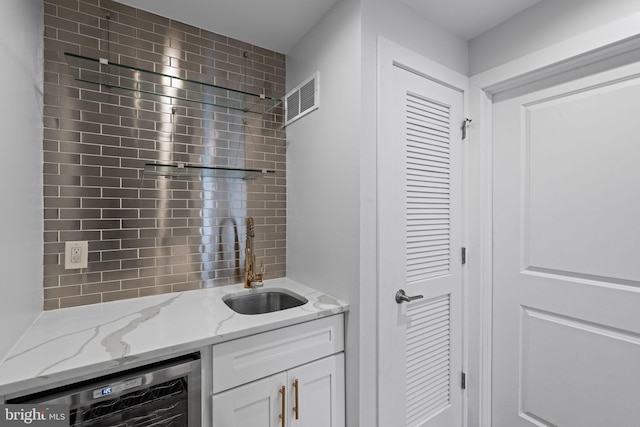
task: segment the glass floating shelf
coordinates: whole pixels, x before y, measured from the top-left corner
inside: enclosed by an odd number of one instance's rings
[[[77,81],[102,85],[115,88],[212,106],[226,108],[247,113],[260,114],[272,113],[273,108],[281,103],[280,99],[183,78],[111,62],[103,58],[97,59],[66,52],[65,57],[74,77]]]
[[[196,166],[186,165],[184,163],[168,164],[147,163],[144,168],[143,177],[163,177],[187,180],[197,180],[203,178],[229,178],[251,180],[275,174],[275,171],[264,169],[246,169],[219,167]]]

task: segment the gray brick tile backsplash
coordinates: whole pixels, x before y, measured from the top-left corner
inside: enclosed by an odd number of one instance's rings
[[[261,115],[76,81],[65,59],[64,52],[81,54],[167,74],[277,97],[284,96],[286,57],[278,53],[109,0],[45,0],[43,177],[44,189],[44,310],[49,310],[241,282],[244,259],[245,216],[253,216],[256,224],[256,255],[263,258],[268,279],[286,275],[286,154],[282,107]],[[230,179],[204,179],[197,181],[146,178],[141,173],[146,162],[179,162],[210,166],[225,166],[275,169],[275,176],[252,182]],[[89,266],[82,270],[64,270],[64,241],[89,240]]]
[[[52,309],[55,306],[50,303],[52,302],[59,301],[59,305],[58,308],[64,308],[77,306],[94,304],[102,302],[102,294],[96,293],[98,294],[93,294],[75,297],[61,298],[57,300],[51,300],[45,299],[44,307]]]

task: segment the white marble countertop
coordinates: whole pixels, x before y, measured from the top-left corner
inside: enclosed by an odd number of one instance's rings
[[[266,314],[246,315],[235,313],[221,300],[224,295],[245,290],[241,284],[140,298],[43,312],[0,364],[0,396],[14,394],[75,378],[97,376],[103,372],[123,369],[141,361],[190,351],[216,343],[315,319],[346,311],[348,304],[286,278],[265,281],[264,288],[284,288],[304,296],[309,302],[299,307]]]

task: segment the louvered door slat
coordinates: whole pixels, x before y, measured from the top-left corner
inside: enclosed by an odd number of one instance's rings
[[[449,139],[448,133],[442,132],[437,129],[427,126],[420,126],[414,123],[410,123],[409,130],[417,134],[421,134],[423,138],[433,139],[434,141],[438,141],[442,143],[446,143]]]
[[[406,406],[407,423],[410,425],[417,420],[425,419],[441,410],[449,404],[450,371],[450,332],[449,328],[450,308],[450,299],[448,295],[424,302],[409,305],[407,312],[409,320],[407,332],[407,354],[406,365],[407,373],[406,396],[407,401]]]
[[[414,359],[415,363],[415,367],[410,371],[407,372],[415,374],[431,369],[435,361],[442,362],[446,359],[447,363],[443,365],[442,370],[448,371],[450,364],[450,352],[442,350],[438,352],[432,352],[428,355],[431,357],[431,362],[430,360],[428,364],[425,360],[418,359]],[[423,381],[420,384],[421,388],[427,382]],[[409,396],[411,394],[406,394]]]
[[[416,149],[421,148],[428,151],[439,151],[441,153],[447,153],[449,137],[439,137],[435,135],[431,135],[427,133],[417,129],[412,132],[410,128],[408,131],[407,137],[410,143],[406,146],[409,148]],[[428,145],[424,145],[426,142]]]
[[[429,369],[424,369],[420,371],[414,372],[412,378],[407,381],[407,390],[415,386],[420,387],[422,383],[432,378],[440,372],[447,369],[449,364],[449,355],[444,353],[438,360],[434,362],[433,366]]]
[[[439,246],[444,245],[444,249],[449,253],[449,238],[450,234],[449,229],[449,224],[445,223],[439,224],[435,223],[431,226],[422,224],[413,229],[407,231],[407,247],[406,249],[407,261],[412,254],[419,251],[423,248],[431,248],[436,245]],[[429,266],[427,260],[425,260],[425,267]]]
[[[440,240],[433,240],[427,244],[426,244],[421,241],[414,245],[408,244],[407,247],[408,251],[408,255],[414,252],[418,252],[421,250],[433,250],[442,249],[446,250],[448,246],[448,240],[444,238]]]
[[[415,314],[411,321],[416,320],[423,323],[414,322],[414,333],[410,336],[406,337],[409,343],[415,337],[419,337],[432,330],[436,330],[436,328],[446,328],[448,325],[448,319],[443,318],[442,315],[446,313],[448,309],[448,306],[441,308],[436,308],[420,316]]]
[[[449,195],[449,190],[446,186],[446,183],[436,183],[417,181],[414,180],[411,187],[411,190],[407,191],[410,193],[421,193],[425,192],[430,193],[445,194]]]
[[[430,150],[424,150],[420,151],[416,150],[412,152],[407,152],[407,157],[408,163],[415,164],[434,164],[438,166],[442,164],[447,165],[449,164],[449,159],[442,155],[438,155],[436,156],[432,155]],[[443,154],[445,153],[438,153]]]
[[[407,238],[407,260],[412,252],[418,251],[424,248],[430,248],[436,245],[441,246],[442,245],[445,250],[448,250],[448,243],[449,233],[445,232],[421,231],[422,232],[411,233],[412,235]],[[447,242],[443,244],[439,242],[443,240]],[[430,239],[427,241],[424,239]],[[428,268],[428,265],[424,266]]]
[[[448,176],[445,174],[433,172],[416,170],[407,170],[407,184],[412,186],[415,185],[419,186],[441,184],[442,187],[449,186]]]
[[[426,353],[432,352],[436,352],[443,349],[448,349],[449,338],[447,334],[447,336],[440,336],[439,338],[433,337],[429,340],[422,343],[418,345],[413,346],[413,348],[407,348],[407,358],[411,359],[415,356],[421,356]]]
[[[441,347],[431,349],[427,351],[420,355],[415,355],[406,361],[416,365],[412,368],[416,370],[414,371],[419,371],[430,368],[433,360],[437,359],[441,357],[449,357],[450,353],[446,347],[441,346]],[[427,361],[426,357],[431,358]],[[421,386],[425,386],[424,382]]]
[[[427,224],[416,225],[407,231],[407,235],[421,233],[425,231],[441,230],[442,229],[449,226],[449,221],[446,219],[438,219],[428,218],[429,223]],[[431,244],[424,246],[432,246]]]
[[[426,104],[422,98],[417,102],[413,99],[409,99],[408,104],[417,112],[422,113],[429,117],[433,120],[440,120],[448,123],[448,110],[446,107],[442,108],[434,103]]]
[[[432,315],[440,310],[445,309],[450,305],[446,296],[442,296],[423,303],[417,306],[413,307],[413,314],[411,322],[413,324],[419,322],[419,319],[426,315]],[[417,329],[412,329],[408,336],[412,334],[417,332]]]
[[[407,170],[407,179],[408,191],[412,191],[414,185],[419,186],[429,186],[433,183],[437,183],[441,184],[450,185],[447,168],[442,166],[428,167],[419,167],[417,165],[407,162],[406,166]]]
[[[441,142],[430,138],[426,138],[425,135],[419,135],[408,131],[407,136],[407,148],[416,150],[419,149],[446,154],[450,154],[449,151],[449,147],[447,141],[443,141]],[[429,143],[428,145],[424,145],[425,141]]]
[[[427,169],[425,170],[430,170],[430,168],[435,168],[434,170],[440,171],[441,173],[445,173],[449,170],[449,165],[448,161],[430,156],[430,158],[428,159],[416,157],[412,157],[408,156],[407,163],[410,167],[414,168],[419,167],[420,170]]]
[[[446,171],[435,171],[426,170],[414,167],[410,167],[410,165],[407,165],[407,181],[410,183],[416,181],[429,182],[430,178],[436,178],[439,180],[435,182],[449,183],[449,177]]]
[[[413,99],[409,99],[408,104],[412,105],[415,111],[420,112],[424,114],[436,118],[434,119],[441,118],[446,121],[448,117],[448,111],[447,107],[434,103],[430,104],[426,104],[422,102],[417,102]]]
[[[446,336],[449,332],[448,327],[441,327],[427,334],[426,334],[418,339],[414,340],[410,345],[408,342],[407,348],[409,352],[415,349],[421,348],[427,342],[437,342],[442,338],[446,338]]]
[[[440,251],[422,251],[416,252],[412,254],[408,257],[408,265],[418,265],[426,259],[431,262],[444,261],[448,261],[448,254],[445,249]]]
[[[448,259],[442,256],[423,256],[424,259],[428,259],[430,262],[435,263],[440,261],[442,264],[440,265],[448,265]],[[419,262],[421,261],[417,259],[413,261],[413,264],[408,264],[410,265],[419,267]]]
[[[449,200],[449,193],[446,188],[434,187],[429,186],[429,184],[425,185],[417,185],[407,192],[407,197],[413,205],[409,205],[410,209],[411,208],[415,207],[415,203],[418,203],[422,205],[427,205],[431,202],[426,198],[430,197],[433,198],[444,199]]]
[[[447,403],[450,400],[448,395],[437,400],[430,402],[429,401],[429,405],[425,406],[418,412],[414,415],[407,417],[407,425],[417,425],[413,424],[423,419],[429,418],[430,414],[434,413],[433,407],[441,407],[443,403]]]
[[[428,188],[432,188],[437,189],[437,188],[449,190],[449,183],[446,175],[438,174],[434,174],[427,176],[426,174],[420,175],[415,175],[407,175],[407,182],[411,185],[411,189]],[[427,177],[432,178],[426,181]],[[434,178],[438,180],[433,179]]]
[[[419,340],[414,341],[413,343],[407,346],[408,354],[413,354],[412,351],[417,350],[423,351],[432,350],[439,348],[442,343],[446,343],[449,337],[445,335],[448,330],[448,325],[442,325],[437,329],[428,334],[426,334]]]
[[[428,110],[423,107],[423,104],[421,104],[410,102],[408,105],[412,107],[410,113],[407,115],[411,118],[414,117],[419,117],[422,122],[428,123],[436,125],[439,124],[443,127],[445,131],[448,131],[448,127],[446,126],[448,122],[448,111],[444,110],[442,111]]]
[[[441,242],[449,239],[450,194],[449,119],[447,107],[430,101],[409,93],[407,97],[407,129],[408,139],[406,157],[407,179],[407,276],[408,282],[422,280],[427,276],[436,277],[449,273],[448,265],[450,261],[450,245],[439,247],[438,256],[433,256],[427,248],[431,247],[434,240]],[[435,207],[440,209],[441,217],[435,221],[428,217],[414,214],[427,212]]]
[[[448,240],[450,235],[447,229],[444,227],[440,230],[418,230],[408,233],[407,240],[407,261],[411,254],[426,248],[431,248],[435,245],[439,246],[443,245],[443,248],[448,251]],[[425,263],[424,267],[429,267],[428,263]],[[442,240],[446,240],[446,243],[442,244]]]
[[[412,118],[417,118],[426,122],[428,122],[434,126],[440,126],[443,130],[448,131],[448,116],[446,111],[443,111],[437,114],[432,111],[427,111],[423,109],[419,108],[419,104],[412,103],[414,104],[409,104],[413,107],[411,111],[408,116]]]
[[[417,370],[412,373],[414,375],[411,380],[407,382],[407,389],[412,389],[415,387],[421,387],[431,379],[442,371],[446,371],[449,369],[450,361],[450,357],[449,353],[444,353],[434,360],[433,366],[426,368],[423,367],[419,370]]]
[[[447,188],[443,186],[434,185],[430,183],[426,183],[416,182],[408,192],[407,192],[410,198],[421,197],[425,194],[429,194],[434,195],[437,197],[449,198],[449,193]]]
[[[417,401],[422,401],[422,402],[431,400],[434,398],[438,399],[443,396],[438,395],[441,395],[448,390],[448,385],[447,383],[448,379],[447,375],[440,374],[435,376],[430,377],[429,380],[435,385],[429,389],[420,388],[416,388],[417,393],[416,393],[414,402]],[[421,406],[415,405],[415,409],[420,410],[422,409]]]
[[[412,174],[414,179],[421,177],[423,182],[428,182],[427,180],[432,174],[436,174],[435,178],[439,178],[443,179],[446,178],[448,167],[439,165],[430,165],[426,167],[413,163],[407,161],[407,169],[409,174]]]
[[[411,320],[416,320],[413,326],[414,328],[414,333],[406,338],[410,341],[414,337],[418,337],[437,326],[445,329],[448,325],[448,320],[443,316],[448,312],[449,306],[439,307],[434,308],[428,312],[420,315],[414,314]]]
[[[419,206],[418,207],[414,207],[409,211],[407,213],[407,217],[410,221],[412,215],[428,214],[429,215],[437,214],[445,217],[449,220],[448,212],[448,208],[435,207],[431,206],[427,207]]]
[[[429,402],[435,399],[439,399],[443,394],[448,393],[449,384],[448,383],[448,375],[445,374],[441,375],[437,375],[432,379],[431,386],[427,388],[421,387],[416,389],[417,391],[416,395],[407,403],[414,404],[420,402]],[[421,409],[417,404],[417,408]]]
[[[424,328],[424,329],[420,334],[415,336],[411,339],[407,341],[407,348],[413,348],[418,344],[426,340],[436,340],[439,335],[446,334],[448,331],[450,326],[448,322],[444,322],[440,321],[439,323],[434,323],[434,324]]]
[[[430,229],[435,226],[448,225],[450,224],[450,220],[446,217],[435,215],[414,215],[409,222],[407,226],[409,234],[415,231],[426,230]]]
[[[427,157],[431,158],[435,162],[439,162],[449,164],[449,153],[438,151],[434,149],[430,149],[422,147],[416,148],[412,147],[408,147],[407,156],[413,158],[422,158]]]
[[[406,164],[406,272],[408,283],[428,281],[450,274],[451,262],[451,234],[450,129],[449,111],[447,107],[415,95],[407,93],[406,123],[407,139],[405,158]],[[427,419],[450,404],[451,354],[450,294],[411,304],[407,306],[406,357],[406,416],[407,426]]]
[[[422,257],[431,259],[435,260],[440,259],[447,259],[445,258],[448,254],[445,248],[441,250],[421,251],[417,251],[409,255],[408,260],[410,262],[418,262]]]
[[[446,372],[449,368],[450,362],[449,360],[450,356],[448,353],[444,353],[436,360],[434,360],[434,364],[428,368],[413,372],[413,376],[411,380],[407,382],[407,390],[412,390],[417,387],[417,388],[424,387],[422,385],[431,381],[443,372]]]
[[[419,277],[422,276],[425,280],[429,279],[432,275],[440,274],[448,268],[448,264],[446,262],[442,262],[441,265],[437,265],[432,267],[424,268],[416,268],[412,269],[412,273]]]
[[[407,238],[407,255],[410,255],[411,252],[418,248],[425,247],[431,247],[434,242],[446,239],[448,244],[449,233],[445,226],[441,229],[437,230],[418,230],[414,232],[409,232]],[[424,266],[428,268],[428,265]]]
[[[442,232],[438,234],[447,234],[450,225],[448,219],[445,218],[441,219],[421,215],[414,220],[414,224],[409,224],[407,232],[407,241],[411,237],[418,237],[424,234],[436,231]],[[431,242],[424,242],[425,245]]]
[[[423,117],[416,115],[412,115],[410,110],[407,115],[407,125],[409,129],[420,129],[427,130],[430,134],[442,136],[440,137],[444,138],[449,138],[448,124],[441,122],[436,122],[432,121],[427,117]],[[447,128],[443,127],[447,126]]]

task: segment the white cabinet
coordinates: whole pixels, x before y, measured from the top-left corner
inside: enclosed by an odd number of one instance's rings
[[[213,396],[213,427],[277,427],[282,425],[280,418],[282,411],[282,396],[281,392],[287,383],[287,373],[281,373],[236,388]]]
[[[339,354],[321,359],[315,362],[288,371],[289,398],[291,408],[288,412],[289,421],[288,426],[293,427],[343,427],[345,423],[345,395],[344,372],[344,352]],[[296,380],[298,393],[296,398]]]
[[[213,384],[212,411],[213,427],[345,427],[344,336],[343,314],[329,317],[219,344],[213,346]]]
[[[345,422],[344,400],[344,357],[342,352],[279,374],[255,381],[213,396],[213,427],[343,427]]]

